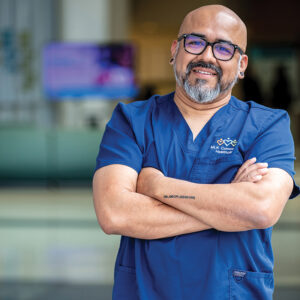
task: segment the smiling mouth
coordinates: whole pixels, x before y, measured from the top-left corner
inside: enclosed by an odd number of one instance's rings
[[[220,80],[222,76],[222,72],[221,68],[216,66],[211,63],[203,62],[204,61],[199,61],[197,62],[190,62],[187,66],[187,70],[186,72],[187,76],[191,74],[193,71],[193,74],[197,77],[203,77],[203,79],[207,78],[214,78],[215,76]]]
[[[216,76],[218,74],[212,71],[207,71],[196,69],[191,70],[195,73],[206,75],[212,76]]]

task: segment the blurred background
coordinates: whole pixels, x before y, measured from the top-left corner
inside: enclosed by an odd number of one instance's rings
[[[171,92],[174,88],[174,78],[169,63],[171,42],[176,38],[180,23],[187,12],[205,4],[223,4],[234,10],[245,22],[248,28],[248,53],[250,63],[244,80],[239,82],[234,91],[234,95],[245,100],[251,99],[268,106],[287,109],[290,113],[292,129],[296,146],[296,154],[300,153],[300,51],[299,0],[278,1],[264,0],[238,1],[120,0],[0,0],[0,254],[0,300],[65,299],[111,299],[114,261],[119,242],[119,236],[106,236],[98,226],[93,208],[91,182],[99,145],[104,128],[117,102],[147,99],[151,95]],[[276,286],[274,299],[300,299],[300,205],[299,198],[288,202],[285,210],[273,233],[273,242]],[[297,172],[295,179],[300,185],[300,178]],[[296,171],[300,169],[300,164],[296,162]]]

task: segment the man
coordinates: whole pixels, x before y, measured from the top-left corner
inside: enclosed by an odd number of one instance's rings
[[[237,78],[242,79],[247,66],[246,45],[246,27],[237,15],[228,8],[218,5],[208,5],[190,12],[185,18],[180,28],[178,39],[173,42],[171,52],[176,81],[175,93],[163,96],[154,96],[147,101],[118,105],[105,131],[97,161],[97,170],[94,177],[94,203],[99,222],[105,233],[122,235],[121,243],[116,262],[113,299],[143,300],[180,299],[272,299],[273,287],[273,258],[270,239],[272,227],[277,221],[289,197],[297,196],[300,190],[293,182],[293,142],[289,128],[289,120],[286,112],[267,108],[251,102],[243,102],[230,95]]]

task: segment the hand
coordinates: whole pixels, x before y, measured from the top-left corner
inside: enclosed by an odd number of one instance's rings
[[[157,169],[149,167],[145,168],[143,168],[139,174],[137,184],[137,192],[144,195],[154,198],[155,192],[154,193],[156,186],[157,188],[158,181],[164,177],[163,173]]]
[[[252,158],[243,163],[243,164],[239,169],[232,182],[232,183],[243,182],[257,182],[261,180],[268,172],[268,164],[266,163],[254,163],[256,162],[256,158]]]

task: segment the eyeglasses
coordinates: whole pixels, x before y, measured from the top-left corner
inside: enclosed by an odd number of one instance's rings
[[[184,48],[186,52],[196,55],[199,55],[204,52],[209,44],[212,48],[212,52],[214,57],[219,60],[224,61],[231,60],[235,53],[236,49],[241,55],[244,54],[243,50],[238,46],[234,44],[224,41],[218,41],[211,43],[209,42],[200,35],[194,34],[182,34],[178,39],[178,43],[184,38]]]

